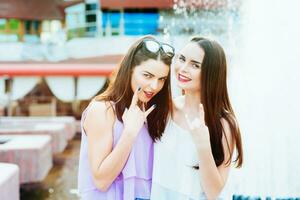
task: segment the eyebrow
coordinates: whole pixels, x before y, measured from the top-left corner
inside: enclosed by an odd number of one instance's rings
[[[202,63],[198,61],[192,60],[190,61],[197,64],[200,64],[201,66]]]
[[[202,63],[198,61],[194,60],[191,60],[191,62],[198,64],[200,64],[201,66]],[[183,55],[181,54],[180,54],[178,55],[182,57],[185,59],[187,58]]]
[[[145,72],[151,75],[151,76],[155,76],[155,75],[147,71],[142,71]],[[162,76],[164,77],[159,77],[162,78],[167,78],[169,76]]]

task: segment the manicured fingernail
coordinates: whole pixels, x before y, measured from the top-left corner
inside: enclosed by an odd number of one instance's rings
[[[156,104],[153,104],[153,108],[156,108]]]
[[[138,88],[138,91],[142,90],[141,89],[140,85]]]

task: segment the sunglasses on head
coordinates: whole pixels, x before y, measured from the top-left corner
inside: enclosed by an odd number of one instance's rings
[[[145,48],[149,51],[153,53],[155,53],[159,52],[160,49],[171,58],[174,56],[175,52],[174,48],[168,44],[164,43],[161,43],[155,40],[147,39],[143,41],[144,43]]]

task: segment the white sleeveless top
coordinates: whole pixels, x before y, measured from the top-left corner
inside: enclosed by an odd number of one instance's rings
[[[167,125],[164,133],[160,141],[154,144],[154,161],[152,182],[151,199],[154,200],[205,200],[206,197],[201,187],[199,173],[200,172],[192,167],[199,164],[199,161],[195,145],[189,132],[178,125],[171,119],[170,119]]]

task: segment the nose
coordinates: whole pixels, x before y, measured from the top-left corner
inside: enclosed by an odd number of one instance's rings
[[[188,62],[183,62],[185,63],[180,64],[179,70],[185,72],[187,72]]]
[[[159,80],[155,79],[151,81],[150,85],[151,89],[156,90],[158,89],[158,81]]]

